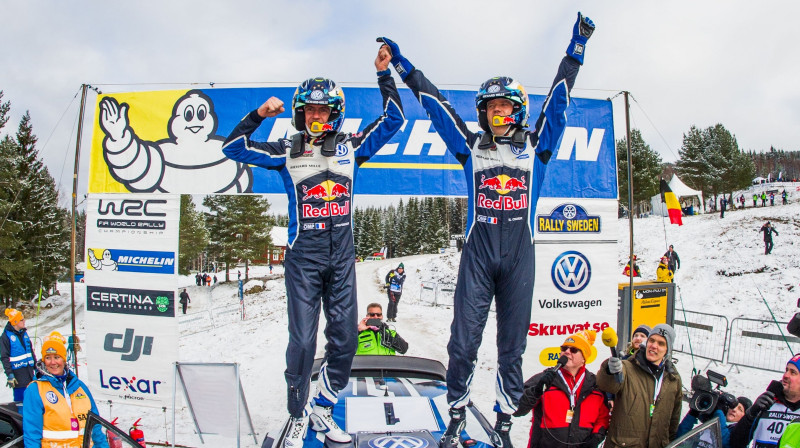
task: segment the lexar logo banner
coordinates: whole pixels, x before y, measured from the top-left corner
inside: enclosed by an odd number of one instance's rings
[[[88,362],[90,387],[99,400],[160,407],[170,405],[174,383],[173,363],[178,359],[178,329],[176,315],[178,242],[180,196],[171,194],[90,194],[87,207],[86,256],[86,354]]]
[[[289,108],[295,87],[204,89],[113,93],[98,96],[93,124],[89,191],[93,193],[144,192],[192,193],[283,193],[284,189],[278,174],[259,167],[247,166],[226,158],[221,149],[224,140],[242,118],[273,95],[284,101],[287,111],[277,117],[266,119],[252,137],[256,140],[274,140],[295,134]],[[409,89],[400,88],[406,120],[400,131],[377,154],[361,167],[352,194],[466,196],[466,184],[461,166],[447,150],[424,111]],[[579,98],[573,98],[567,113],[567,129],[554,152],[542,192],[542,197],[617,198],[617,188],[612,106],[610,101]],[[344,87],[346,99],[346,117],[341,131],[356,133],[382,114],[382,101],[378,87]],[[443,90],[444,94],[471,129],[478,130],[473,90]],[[544,95],[530,95],[531,123],[535,123],[538,112],[545,99]],[[143,212],[141,219],[149,219]]]

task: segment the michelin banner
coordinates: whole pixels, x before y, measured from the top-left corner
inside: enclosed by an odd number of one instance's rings
[[[107,194],[90,194],[87,207],[86,245],[87,261],[85,280],[87,291],[86,315],[87,349],[90,385],[95,396],[112,401],[151,406],[166,406],[171,403],[174,378],[174,363],[177,359],[178,333],[176,314],[176,299],[180,196],[164,194],[133,195]]]
[[[295,87],[271,87],[128,92],[100,95],[96,105],[90,167],[89,193],[157,192],[200,194],[219,193],[285,193],[284,187],[277,172],[245,165],[226,158],[221,151],[222,143],[241,118],[273,95],[284,101],[287,111],[278,117],[267,119],[252,136],[253,140],[272,141],[292,135],[298,132],[292,127],[290,106]],[[400,92],[406,119],[400,131],[368,162],[360,167],[354,193],[386,195],[467,196],[466,183],[461,166],[448,151],[410,90],[402,88]],[[553,155],[542,190],[542,197],[561,197],[617,199],[616,169],[611,101],[574,98],[567,112],[568,126],[557,150]],[[382,114],[382,101],[378,87],[345,87],[346,115],[342,131],[356,133]],[[472,129],[478,130],[473,91],[447,90],[442,92]],[[531,124],[535,122],[544,99],[543,95],[530,95]]]

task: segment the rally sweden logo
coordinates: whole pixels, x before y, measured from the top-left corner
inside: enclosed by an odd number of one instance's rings
[[[426,448],[429,444],[427,440],[417,437],[405,435],[393,435],[391,436],[386,436],[374,438],[368,441],[369,448]]]
[[[147,273],[164,274],[175,274],[175,259],[174,252],[143,251],[135,250],[88,248],[88,260],[87,267],[91,270],[113,271]]]
[[[542,233],[600,233],[600,216],[593,215],[589,215],[581,205],[569,203],[558,205],[549,214],[537,216],[537,232]]]
[[[567,251],[558,256],[552,266],[551,273],[552,280],[557,289],[567,294],[575,294],[583,290],[589,283],[591,275],[591,267],[587,258],[579,252],[575,251]]]
[[[58,402],[58,397],[55,392],[49,391],[45,394],[46,398],[50,403],[54,404]]]

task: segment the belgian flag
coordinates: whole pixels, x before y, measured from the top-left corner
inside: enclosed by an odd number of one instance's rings
[[[675,224],[682,225],[682,213],[679,202],[674,194],[669,187],[666,181],[662,178],[660,182],[660,190],[662,202],[666,204],[671,224]]]

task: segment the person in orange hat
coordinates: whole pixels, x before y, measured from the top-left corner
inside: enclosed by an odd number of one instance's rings
[[[6,308],[5,313],[9,320],[0,338],[0,360],[7,378],[7,386],[13,389],[14,402],[22,402],[25,389],[34,377],[36,359],[33,348],[26,329],[26,321],[24,315],[18,310],[11,308]]]
[[[561,355],[566,356],[568,362],[562,367],[552,367],[532,377],[525,382],[524,392],[518,410],[513,416],[523,416],[533,409],[532,425],[528,448],[546,448],[560,446],[575,446],[583,448],[595,448],[604,440],[609,424],[609,413],[604,394],[596,387],[596,376],[585,368],[585,364],[594,360],[598,354],[594,344],[597,332],[585,329],[566,338],[560,349]]]
[[[66,360],[67,353],[66,340],[60,333],[54,331],[44,339],[41,350],[42,362],[37,373],[37,377],[25,391],[23,406],[23,428],[24,446],[29,447],[51,447],[80,448],[83,444],[83,433],[89,410],[99,415],[97,407],[88,387],[69,370]],[[108,443],[98,424],[92,431],[92,438],[95,447],[108,448]]]

